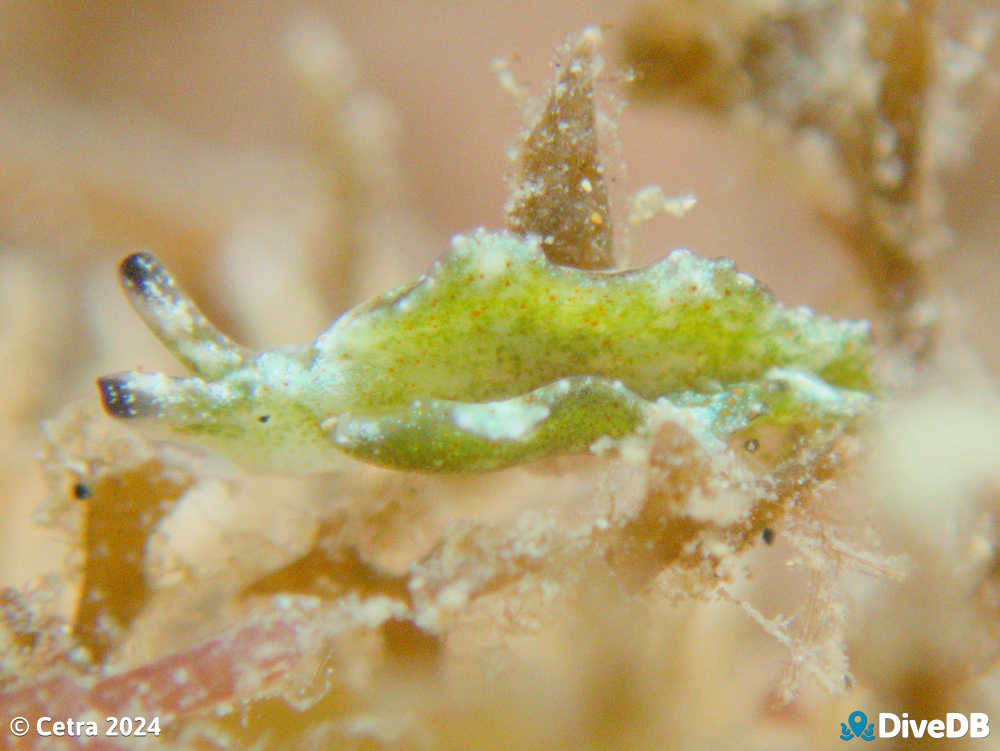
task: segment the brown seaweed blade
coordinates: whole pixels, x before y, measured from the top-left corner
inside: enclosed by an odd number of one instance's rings
[[[601,35],[597,29],[588,26],[573,42],[562,49],[562,71],[550,91],[545,109],[531,128],[521,148],[518,183],[506,207],[508,229],[519,235],[536,234],[544,252],[553,263],[587,269],[600,269],[614,266],[611,220],[603,167],[599,158],[593,83],[601,66],[594,54]]]

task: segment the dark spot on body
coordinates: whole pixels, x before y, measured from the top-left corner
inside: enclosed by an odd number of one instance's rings
[[[773,544],[776,534],[774,530],[769,527],[765,527],[762,532],[762,539],[765,544],[769,546]]]
[[[83,500],[91,498],[93,494],[93,491],[91,487],[85,483],[81,482],[76,482],[73,486],[72,492],[75,499]]]
[[[270,419],[270,415],[262,415],[257,418],[259,423],[267,423]]]

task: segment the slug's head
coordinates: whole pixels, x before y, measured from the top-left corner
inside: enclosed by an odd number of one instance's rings
[[[104,409],[110,416],[135,422],[158,437],[204,446],[257,469],[312,467],[316,464],[306,444],[329,445],[300,395],[308,380],[309,350],[292,350],[255,354],[235,343],[210,324],[158,260],[148,253],[137,253],[126,257],[119,267],[119,279],[133,307],[167,348],[196,375],[177,379],[160,373],[124,372],[98,377],[97,384]]]

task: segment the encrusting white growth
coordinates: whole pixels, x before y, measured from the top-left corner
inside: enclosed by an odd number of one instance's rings
[[[636,227],[651,219],[659,213],[668,213],[679,218],[687,214],[697,204],[697,197],[692,193],[687,193],[671,197],[667,197],[660,186],[652,185],[638,190],[632,197],[629,203],[628,221],[631,226]]]
[[[807,396],[811,402],[818,404],[827,404],[834,405],[844,400],[844,395],[834,388],[822,381],[806,373],[784,368],[772,368],[764,377],[769,380],[783,382],[797,390],[801,394]]]
[[[462,235],[458,235],[452,240],[453,254],[468,258],[473,267],[473,271],[478,271],[484,278],[491,279],[504,272],[509,265],[511,254],[516,252],[523,244],[510,237],[511,243],[502,242],[486,244],[475,243],[472,238]],[[532,248],[533,253],[539,252]]]
[[[494,469],[558,453],[581,451],[646,431],[654,417],[669,412],[705,445],[721,446],[729,435],[767,424],[814,424],[851,419],[864,409],[870,392],[868,325],[836,321],[781,306],[761,285],[735,270],[731,261],[706,261],[683,249],[646,268],[615,272],[582,270],[553,264],[534,239],[480,230],[454,238],[451,250],[414,283],[391,291],[345,313],[310,346],[256,354],[246,351],[210,326],[157,260],[143,253],[124,260],[120,274],[133,304],[160,338],[196,375],[173,379],[159,374],[123,373],[98,379],[105,409],[115,417],[138,418],[166,427],[171,437],[211,447],[257,471],[318,471],[335,465],[338,451],[386,466],[419,471],[468,472]]]
[[[491,440],[519,440],[550,415],[550,410],[544,405],[509,400],[505,401],[480,404],[464,404],[456,406],[452,413],[455,424],[462,429]]]

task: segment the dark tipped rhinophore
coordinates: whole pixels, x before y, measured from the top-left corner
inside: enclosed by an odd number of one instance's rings
[[[97,379],[97,383],[104,409],[109,415],[119,418],[130,418],[153,415],[152,405],[146,400],[138,398],[126,382],[126,376],[119,374],[103,376]]]
[[[162,268],[156,258],[147,252],[137,252],[126,257],[120,264],[119,271],[122,279],[133,285],[140,285],[155,275],[158,269]]]
[[[178,289],[172,276],[158,259],[148,252],[139,252],[128,255],[120,264],[119,269],[120,282],[131,297],[133,304],[145,318],[154,309],[167,301],[175,302],[184,295]]]
[[[254,354],[231,340],[207,321],[194,303],[184,292],[164,265],[149,252],[136,252],[123,259],[119,266],[119,279],[132,306],[153,332],[182,363],[200,376],[215,378],[232,371],[252,359]]]

